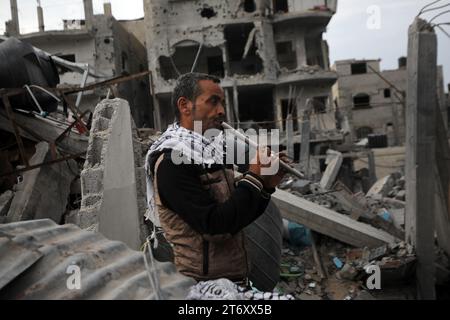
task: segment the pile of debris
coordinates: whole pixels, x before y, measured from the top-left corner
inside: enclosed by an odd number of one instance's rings
[[[79,175],[80,169],[80,164],[72,159],[50,165],[45,165],[18,175],[17,182],[10,190],[6,190],[0,197],[0,223],[5,223],[47,218],[51,219],[57,223],[63,223],[66,215],[79,206],[81,196]],[[30,166],[38,165],[52,160],[52,152],[48,143],[44,142],[39,142],[35,147],[36,152],[29,160]]]
[[[338,151],[328,150],[326,163],[327,167],[320,181],[303,180],[292,176],[286,176],[278,188],[307,201],[299,203],[303,208],[314,204],[323,209],[326,214],[334,214],[333,218],[346,217],[342,224],[349,228],[360,228],[360,235],[365,233],[364,228],[371,227],[393,238],[383,237],[385,243],[378,245],[367,242],[366,246],[362,237],[357,244],[331,231],[323,233],[312,222],[305,219],[299,218],[304,225],[289,222],[290,230],[286,231],[287,234],[303,229],[303,239],[292,239],[286,241],[283,253],[282,280],[278,287],[281,292],[294,295],[300,299],[373,299],[366,282],[369,277],[372,266],[376,266],[381,270],[382,288],[401,283],[408,287],[414,274],[416,259],[412,247],[402,241],[405,237],[404,223],[405,219],[405,180],[401,173],[394,173],[377,181],[366,194],[357,187],[354,194],[350,186],[339,180],[339,172],[343,162],[342,156]],[[293,214],[285,211],[283,216],[292,218]],[[411,297],[411,290],[407,289],[408,294],[403,298]]]
[[[283,251],[283,261],[281,267],[281,272],[282,281],[278,284],[277,288],[281,293],[290,294],[301,300],[361,300],[389,298],[395,291],[397,299],[414,299],[413,281],[415,272],[416,260],[412,247],[402,242],[392,245],[386,245],[375,249],[361,248],[353,248],[326,236],[320,236],[317,248],[309,247],[301,248],[285,243],[286,247]],[[373,277],[377,268],[381,274],[379,278]],[[317,263],[314,255],[321,257]]]

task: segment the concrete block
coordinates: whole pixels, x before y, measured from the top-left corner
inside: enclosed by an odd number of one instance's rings
[[[87,195],[82,197],[81,206],[83,208],[88,209],[92,209],[93,207],[97,207],[100,205],[103,198],[101,194],[96,194],[92,195]]]
[[[391,175],[389,175],[377,181],[371,188],[367,193],[366,196],[371,197],[375,196],[376,195],[381,195],[381,197],[386,197],[393,188],[395,184],[395,181]]]
[[[87,151],[87,156],[85,164],[85,168],[88,168],[96,166],[101,164],[102,160],[104,139],[100,136],[98,136],[92,135],[89,141],[89,145]]]
[[[97,194],[103,191],[103,175],[104,171],[102,167],[95,167],[97,168],[83,170],[81,174],[81,193],[83,196],[87,196],[91,194]]]
[[[327,150],[327,156],[328,156],[326,161],[327,167],[324,173],[320,182],[321,189],[327,190],[331,189],[335,181],[341,167],[343,161],[343,157],[341,153],[333,150]]]
[[[111,124],[110,121],[110,119],[105,118],[101,116],[99,116],[93,121],[92,130],[93,133],[101,132],[105,131],[109,129]]]
[[[17,190],[8,213],[7,221],[12,222],[27,220],[48,218],[60,224],[62,217],[66,210],[71,183],[75,178],[74,172],[69,167],[74,168],[78,167],[73,159],[68,161],[44,166],[24,173],[22,182],[17,185]],[[47,142],[42,142],[36,145],[36,152],[30,161],[30,165],[34,165],[51,160],[50,148]]]

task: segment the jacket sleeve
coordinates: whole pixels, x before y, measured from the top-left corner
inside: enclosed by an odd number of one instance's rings
[[[255,178],[249,177],[240,181],[228,200],[223,203],[219,203],[210,195],[209,191],[204,189],[200,180],[201,166],[191,164],[175,165],[169,159],[165,158],[160,164],[157,171],[157,181],[159,194],[162,202],[165,206],[177,214],[196,231],[202,234],[214,235],[231,233],[229,234],[235,234],[250,224],[260,216],[266,208],[270,200],[270,195],[262,191]]]

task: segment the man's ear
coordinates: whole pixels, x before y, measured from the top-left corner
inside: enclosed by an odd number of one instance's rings
[[[178,110],[179,108],[180,115],[188,116],[189,117],[191,115],[192,111],[192,104],[189,99],[188,99],[185,97],[180,97],[177,102]]]

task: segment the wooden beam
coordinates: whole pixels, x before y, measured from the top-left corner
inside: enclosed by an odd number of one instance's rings
[[[291,221],[296,222],[305,226],[316,232],[326,235],[343,242],[358,247],[366,247],[375,248],[383,245],[387,243],[393,243],[397,240],[385,231],[379,230],[369,225],[353,220],[349,217],[311,202],[282,190],[278,190],[272,195],[272,199],[279,209],[283,217]]]

